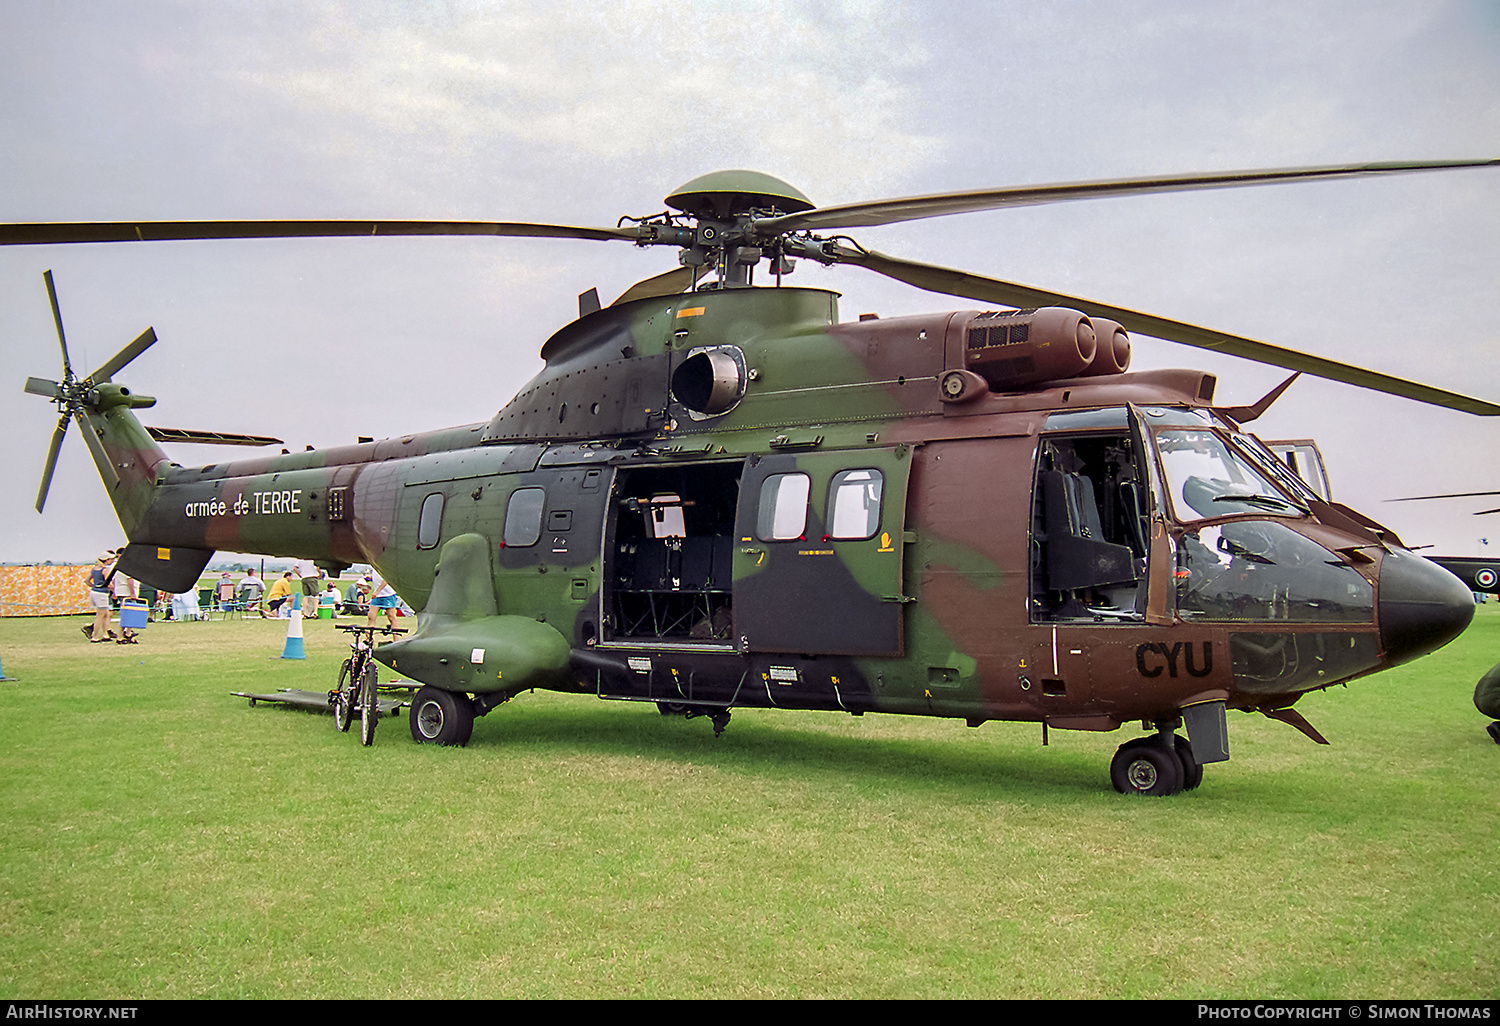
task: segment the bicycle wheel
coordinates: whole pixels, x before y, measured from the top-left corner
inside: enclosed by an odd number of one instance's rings
[[[379,715],[377,693],[378,670],[373,660],[367,660],[363,677],[360,683],[361,728],[361,744],[369,747],[373,742],[376,724]]]
[[[353,691],[352,682],[352,659],[345,659],[341,667],[338,686],[333,698],[333,706],[336,728],[341,732],[348,732],[352,718]]]

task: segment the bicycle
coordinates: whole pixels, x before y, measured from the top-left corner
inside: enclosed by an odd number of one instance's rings
[[[394,635],[407,633],[403,629],[357,625],[336,625],[339,630],[352,633],[351,646],[352,653],[341,665],[337,688],[328,693],[328,700],[333,709],[336,728],[341,732],[347,732],[356,713],[360,716],[360,743],[366,747],[372,744],[379,711],[377,694],[378,666],[373,658],[374,634]]]

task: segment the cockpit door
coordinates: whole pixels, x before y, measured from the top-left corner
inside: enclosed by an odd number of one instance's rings
[[[911,451],[906,445],[886,449],[751,456],[745,464],[736,519],[734,566],[734,607],[737,641],[751,651],[897,656],[903,650],[903,536]]]
[[[1129,404],[1128,411],[1131,440],[1144,492],[1138,499],[1148,514],[1149,533],[1148,544],[1146,623],[1165,625],[1172,622],[1174,600],[1174,552],[1163,495],[1164,490],[1153,446],[1139,407]]]

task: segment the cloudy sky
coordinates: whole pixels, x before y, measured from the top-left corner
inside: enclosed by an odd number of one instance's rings
[[[946,190],[1144,174],[1385,160],[1500,157],[1500,7],[1490,1],[1162,2],[526,3],[0,2],[0,222],[238,218],[462,218],[602,225],[659,211],[672,188],[708,170],[746,166],[784,177],[821,205]],[[31,509],[56,412],[20,389],[26,375],[60,377],[59,356],[41,272],[54,270],[74,365],[90,370],[151,324],[161,341],[117,377],[160,401],[145,419],[161,426],[277,434],[299,449],[488,419],[538,368],[541,342],[576,314],[577,294],[596,285],[605,300],[673,264],[673,251],[585,241],[355,239],[8,247],[0,253],[1,432],[0,561],[83,559],[124,540],[81,440],[71,430],[44,517]],[[1087,202],[936,219],[853,232],[868,247],[1186,320],[1500,401],[1500,169],[1397,178]],[[1303,378],[1255,428],[1264,438],[1316,437],[1329,461],[1337,499],[1446,554],[1500,553],[1500,516],[1473,517],[1483,500],[1388,504],[1396,496],[1500,488],[1500,423]],[[839,290],[845,318],[973,307],[850,268],[825,270],[802,263],[792,283]],[[1191,366],[1218,373],[1223,404],[1251,403],[1285,376],[1279,371],[1138,337],[1136,367]],[[179,445],[172,453],[183,464],[217,462],[236,451]]]

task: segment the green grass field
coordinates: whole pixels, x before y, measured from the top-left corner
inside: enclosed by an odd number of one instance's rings
[[[1054,733],[1044,749],[1036,726],[741,710],[719,740],[705,720],[663,719],[653,707],[539,693],[525,695],[478,721],[467,750],[415,746],[404,719],[384,719],[368,750],[324,715],[249,703],[229,692],[330,687],[346,649],[330,623],[308,622],[305,661],[282,660],[284,621],[151,624],[139,646],[87,645],[78,632],[88,617],[0,620],[0,716],[0,994],[7,998],[378,997],[1096,997],[1495,998],[1500,991],[1500,752],[1470,700],[1475,682],[1500,656],[1500,606],[1488,604],[1458,643],[1404,668],[1303,700],[1298,707],[1334,744],[1317,747],[1291,728],[1258,716],[1230,715],[1232,762],[1207,768],[1202,789],[1164,800],[1121,797],[1108,786],[1109,756],[1133,733]]]

